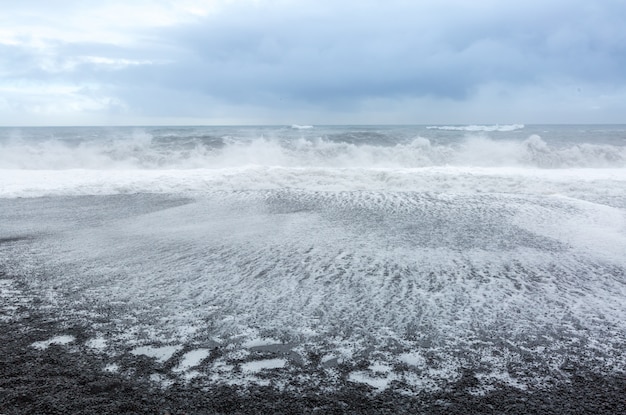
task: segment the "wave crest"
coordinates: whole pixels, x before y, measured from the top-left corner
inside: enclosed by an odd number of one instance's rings
[[[452,126],[430,126],[426,129],[436,130],[455,131],[478,132],[507,132],[524,129],[526,125],[522,124],[516,124],[502,125],[497,124],[493,125],[474,125]]]
[[[398,142],[377,139],[364,142],[314,137],[224,137],[204,136],[180,138],[154,137],[146,133],[137,133],[123,139],[97,140],[77,142],[53,139],[31,142],[16,140],[0,141],[0,169],[40,169],[52,170],[75,169],[198,169],[235,168],[252,166],[298,168],[316,167],[323,168],[408,168],[442,166],[490,167],[567,168],[626,168],[626,146],[585,143],[551,146],[538,135],[531,135],[526,140],[494,139],[483,136],[469,136],[455,141],[439,142],[420,136]]]

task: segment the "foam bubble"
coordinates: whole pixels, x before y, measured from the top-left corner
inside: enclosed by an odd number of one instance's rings
[[[278,358],[274,359],[256,360],[248,362],[241,365],[242,372],[254,373],[259,372],[264,370],[279,369],[284,367],[287,363],[286,359]]]
[[[56,336],[47,340],[32,343],[30,346],[40,350],[44,350],[53,345],[66,345],[71,343],[76,340],[74,336],[68,335],[59,335],[61,336]]]
[[[144,346],[138,347],[132,350],[130,354],[137,355],[143,355],[148,357],[155,358],[157,362],[163,363],[170,359],[177,352],[183,348],[179,345],[174,346],[163,346],[159,347],[149,346]]]
[[[178,366],[173,370],[176,372],[183,372],[197,366],[205,359],[209,356],[210,352],[208,349],[198,349],[187,352],[181,359],[181,361]]]

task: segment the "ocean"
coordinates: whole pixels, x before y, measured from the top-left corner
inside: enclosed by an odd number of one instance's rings
[[[55,127],[0,128],[0,290],[2,321],[24,321],[24,314],[35,308],[57,323],[57,331],[32,340],[31,348],[45,351],[52,347],[99,356],[102,373],[136,378],[163,390],[175,385],[259,387],[298,392],[306,388],[326,392],[352,386],[372,393],[395,392],[408,396],[441,393],[471,375],[465,393],[481,397],[503,388],[524,392],[546,390],[572,381],[578,369],[604,376],[624,376],[626,366],[626,125],[291,126],[191,127]],[[150,363],[149,370],[139,370],[138,361]],[[68,327],[81,326],[81,336]]]

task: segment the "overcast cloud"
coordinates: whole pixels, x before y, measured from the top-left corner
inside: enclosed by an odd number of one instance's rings
[[[437,1],[282,1],[256,0],[57,2],[25,0],[0,2],[0,125],[151,124],[429,123],[626,123],[626,2],[619,0],[528,0],[524,2],[443,0]]]

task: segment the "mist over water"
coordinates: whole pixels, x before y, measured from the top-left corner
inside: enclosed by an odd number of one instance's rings
[[[441,166],[571,168],[606,167],[626,167],[626,144],[616,128],[608,134],[601,131],[589,133],[574,129],[553,132],[519,125],[508,126],[424,127],[312,127],[201,128],[35,129],[2,129],[0,137],[0,169],[202,169],[237,168],[254,166],[299,168],[314,167],[343,168],[411,168]]]
[[[192,127],[3,129],[0,141],[0,241],[0,267],[22,276],[34,288],[52,297],[55,307],[90,324],[111,360],[130,348],[137,354],[166,350],[191,350],[203,358],[191,366],[163,357],[175,369],[162,371],[170,378],[203,378],[206,382],[261,383],[263,370],[274,370],[287,388],[299,376],[328,387],[346,380],[381,390],[401,384],[408,391],[436,390],[459,378],[466,367],[474,369],[483,391],[503,383],[525,390],[567,378],[561,367],[574,360],[604,371],[626,371],[623,353],[626,337],[626,126],[521,126],[326,127],[295,125],[284,127]],[[218,345],[224,353],[208,360],[208,350]]]

